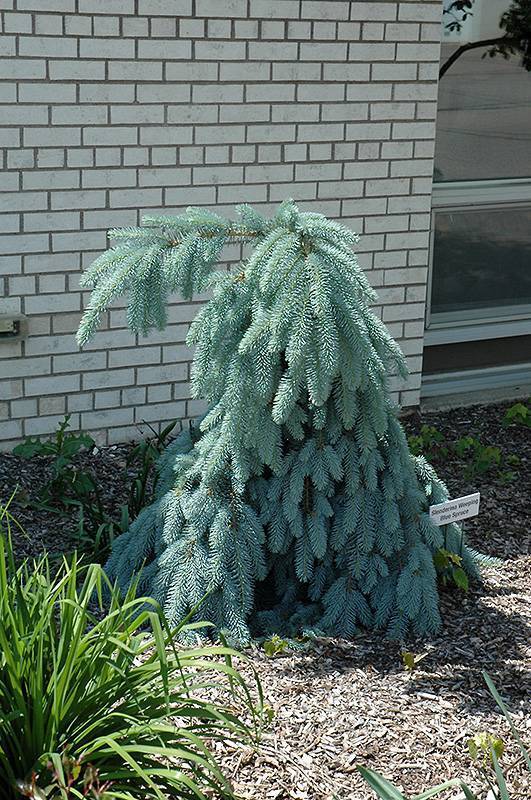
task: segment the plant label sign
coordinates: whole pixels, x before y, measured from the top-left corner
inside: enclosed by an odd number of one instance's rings
[[[431,506],[429,510],[430,518],[434,524],[441,526],[445,525],[478,515],[479,511],[480,497],[480,493],[477,492],[472,494]]]

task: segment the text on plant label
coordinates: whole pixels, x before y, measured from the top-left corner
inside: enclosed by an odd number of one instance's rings
[[[434,524],[439,526],[449,524],[464,519],[475,516],[479,513],[480,493],[477,492],[472,494],[431,506],[429,510],[430,518]]]

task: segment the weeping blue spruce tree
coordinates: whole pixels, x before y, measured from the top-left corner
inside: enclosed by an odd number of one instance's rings
[[[424,458],[411,456],[386,384],[389,371],[405,372],[403,354],[367,304],[375,297],[352,251],[358,236],[320,214],[302,212],[288,200],[267,220],[246,205],[238,208],[238,221],[229,221],[205,209],[190,208],[181,216],[144,218],[142,227],[110,231],[117,244],[98,258],[83,277],[84,285],[95,287],[77,337],[84,344],[97,328],[100,315],[117,295],[129,294],[127,321],[133,331],[146,334],[151,327],[164,328],[168,295],[178,291],[185,299],[208,290],[211,296],[189,328],[188,343],[195,346],[192,383],[194,396],[207,399],[209,410],[197,426],[183,431],[160,458],[159,496],[116,541],[106,569],[123,589],[140,572],[140,589],[160,601],[170,621],[176,622],[201,603],[199,614],[243,644],[254,634],[276,631],[289,635],[306,628],[350,638],[358,625],[382,627],[389,637],[401,639],[411,631],[421,634],[435,631],[440,624],[435,554],[441,546],[460,554],[465,571],[475,576],[477,555],[463,544],[459,527],[452,524],[445,534],[429,520],[428,505],[446,500],[448,492]],[[251,243],[251,255],[232,272],[215,268],[225,243]]]

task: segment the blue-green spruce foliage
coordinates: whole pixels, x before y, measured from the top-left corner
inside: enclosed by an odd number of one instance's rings
[[[205,209],[190,208],[181,216],[144,218],[142,227],[110,231],[117,245],[100,256],[84,275],[84,285],[94,287],[90,303],[77,337],[83,345],[96,330],[100,315],[116,296],[129,293],[128,323],[133,331],[146,334],[151,327],[164,328],[168,295],[178,290],[185,299],[210,289],[212,296],[191,324],[187,342],[195,347],[192,384],[194,396],[207,399],[210,409],[196,428],[182,432],[161,457],[158,501],[144,510],[127,532],[117,538],[107,569],[124,589],[141,569],[140,589],[160,601],[171,623],[179,621],[206,596],[199,613],[243,644],[253,632],[292,632],[309,627],[337,635],[352,637],[358,625],[382,627],[391,638],[435,631],[440,624],[434,552],[442,546],[462,554],[465,570],[475,576],[475,553],[462,545],[460,528],[453,524],[446,537],[429,519],[428,505],[448,499],[445,487],[425,459],[411,456],[387,388],[388,371],[406,372],[402,353],[367,303],[376,297],[352,253],[358,237],[346,228],[315,213],[301,212],[287,200],[269,221],[247,206],[238,207],[238,221],[228,221]],[[251,242],[251,256],[233,272],[214,269],[225,243]]]

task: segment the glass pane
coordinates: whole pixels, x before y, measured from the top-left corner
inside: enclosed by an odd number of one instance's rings
[[[522,68],[518,57],[514,56],[507,60],[500,56],[482,58],[487,48],[479,48],[463,53],[440,80],[438,105],[434,180],[438,181],[473,180],[522,177],[531,177],[531,74]],[[442,45],[441,60],[442,65],[460,45],[446,43]]]
[[[524,306],[531,304],[531,208],[506,207],[495,209],[478,209],[437,212],[435,218],[431,308],[432,315],[448,315],[448,319],[470,320],[509,315],[525,311]]]

